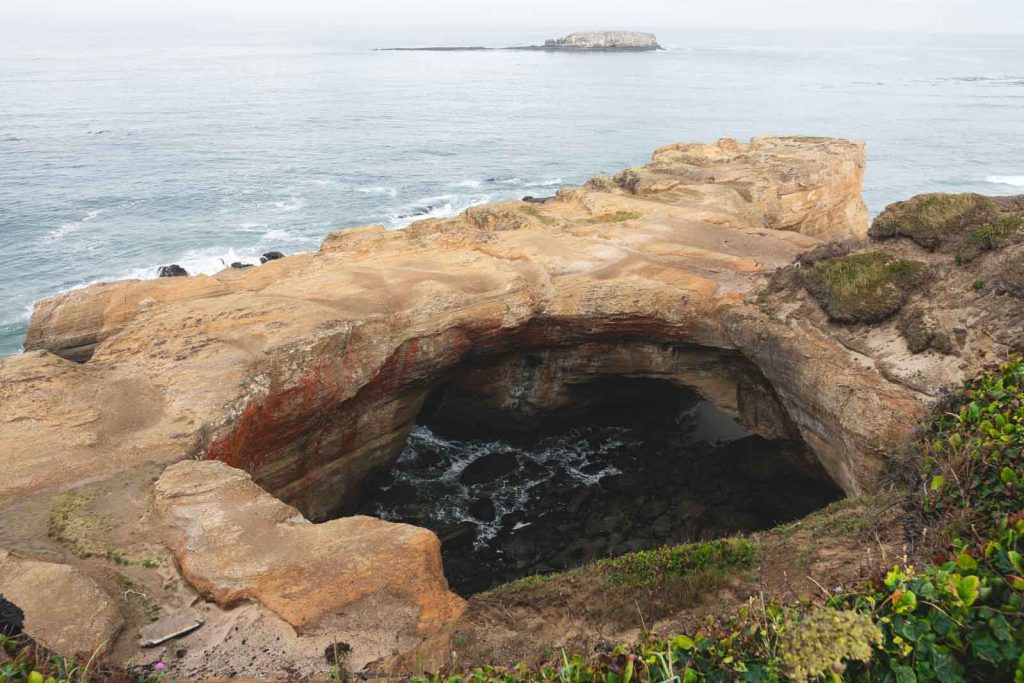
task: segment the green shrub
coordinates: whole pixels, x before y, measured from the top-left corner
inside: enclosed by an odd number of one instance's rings
[[[845,323],[873,323],[883,321],[899,311],[909,294],[924,280],[925,265],[916,261],[897,259],[883,252],[866,252],[820,261],[800,272],[805,287],[832,320]]]

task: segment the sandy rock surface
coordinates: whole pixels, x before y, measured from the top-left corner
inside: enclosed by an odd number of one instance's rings
[[[867,213],[860,194],[866,157],[861,143],[819,138],[761,138],[660,148],[648,165],[564,191],[548,203],[504,202],[476,207],[455,218],[419,222],[400,232],[369,226],[328,235],[321,250],[215,275],[97,285],[38,303],[24,354],[0,361],[0,447],[6,471],[0,481],[0,546],[104,572],[98,584],[129,616],[114,653],[125,660],[139,656],[137,631],[158,608],[163,616],[197,608],[206,623],[158,656],[181,654],[181,673],[266,675],[266,661],[248,656],[255,644],[289,666],[325,669],[322,653],[335,632],[349,634],[353,661],[368,662],[382,651],[431,649],[459,613],[459,602],[447,593],[431,532],[354,517],[316,524],[350,509],[367,477],[393,464],[430,391],[470,361],[538,349],[560,349],[551,376],[572,377],[571,349],[583,349],[575,360],[600,357],[607,372],[664,372],[691,381],[728,412],[743,416],[742,379],[699,370],[724,354],[738,354],[760,375],[745,409],[760,433],[787,434],[794,424],[832,478],[850,494],[874,489],[886,465],[886,454],[908,434],[934,394],[901,382],[900,373],[882,372],[869,347],[846,344],[826,319],[756,305],[750,295],[776,270],[826,239],[867,236]],[[203,669],[199,652],[230,652],[225,670]],[[658,357],[658,350],[681,346],[705,360]],[[887,368],[912,357],[905,347],[885,347]],[[369,614],[385,614],[391,642],[382,643]],[[117,591],[125,578],[140,586],[149,604]],[[948,379],[953,382],[976,366],[965,360]],[[127,557],[128,565],[112,566],[104,557]]]

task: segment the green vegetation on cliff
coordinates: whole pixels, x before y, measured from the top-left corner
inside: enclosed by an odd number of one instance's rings
[[[905,236],[927,250],[955,251],[957,263],[968,262],[984,252],[992,250],[1005,240],[1024,231],[1024,215],[1012,210],[1002,211],[999,203],[992,198],[970,193],[956,194],[933,193],[918,195],[908,200],[894,203],[875,219],[868,234],[878,240]]]
[[[820,261],[801,271],[802,282],[808,291],[819,303],[832,320],[848,323],[871,323],[885,320],[899,311],[909,294],[925,277],[925,265],[916,261],[897,259],[883,252],[865,252]]]

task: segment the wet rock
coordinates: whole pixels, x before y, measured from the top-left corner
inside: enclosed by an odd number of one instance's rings
[[[482,522],[490,522],[495,520],[496,516],[496,509],[492,500],[488,498],[483,498],[476,501],[469,506],[469,511],[472,516]]]
[[[0,635],[8,637],[14,637],[22,634],[24,625],[24,612],[16,605],[5,598],[0,593]]]
[[[233,262],[230,267],[236,269],[242,269],[254,267],[255,264],[252,264],[240,262]]]
[[[161,266],[158,270],[158,277],[162,278],[171,277],[186,277],[190,275],[184,268],[176,264],[169,264],[171,265]]]
[[[438,537],[442,543],[442,552],[455,552],[472,548],[476,538],[478,528],[476,524],[470,521],[465,521],[438,531]]]
[[[264,264],[270,261],[279,259],[284,258],[285,255],[279,251],[272,251],[263,254],[260,259],[260,263]]]
[[[460,475],[460,481],[468,486],[477,485],[493,481],[506,475],[515,470],[518,464],[514,454],[508,453],[492,453],[479,458],[466,467]]]

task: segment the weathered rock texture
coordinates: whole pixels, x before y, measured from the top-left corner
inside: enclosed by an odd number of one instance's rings
[[[253,599],[300,629],[343,607],[325,598],[288,598],[293,587],[317,595],[314,583],[332,585],[352,569],[341,556],[333,567],[313,553],[316,581],[305,575],[300,539],[311,538],[340,550],[357,542],[368,553],[387,553],[408,532],[425,568],[430,542],[413,533],[354,519],[311,526],[231,470],[216,470],[225,484],[178,499],[168,483],[195,464],[170,471],[159,487],[160,513],[152,511],[152,482],[165,466],[189,459],[217,460],[250,473],[254,482],[315,522],[351,508],[367,475],[393,464],[428,394],[462,366],[539,349],[551,354],[550,377],[565,377],[590,362],[610,373],[673,373],[758,428],[788,434],[797,428],[833,479],[851,494],[874,489],[886,465],[886,455],[906,437],[933,392],[883,370],[868,350],[844,343],[827,320],[790,314],[785,305],[760,307],[748,295],[768,275],[825,239],[866,236],[867,216],[861,196],[864,146],[838,139],[768,138],[660,148],[648,165],[567,190],[547,203],[504,202],[474,208],[453,219],[423,221],[399,232],[372,225],[329,235],[319,253],[289,256],[255,268],[226,270],[216,275],[99,285],[39,302],[31,323],[26,354],[0,361],[0,452],[5,456],[0,482],[0,546],[37,548],[52,495],[71,489],[89,490],[103,513],[120,515],[105,528],[124,553],[151,554],[154,513],[178,530],[167,539],[186,576],[202,594],[221,601]],[[438,576],[429,571],[430,585],[400,596],[397,604],[418,606],[417,633],[422,636],[456,610],[417,601],[416,595],[431,594],[443,605]],[[705,370],[731,355],[744,358],[750,374],[713,376]],[[182,591],[165,596],[155,578],[139,573],[159,600],[188,602]],[[978,364],[967,357],[943,376],[954,382]],[[192,553],[198,543],[219,543],[217,554]],[[202,509],[222,511],[224,519],[207,519]],[[54,548],[70,562],[79,562],[62,545]],[[406,571],[382,562],[379,573]],[[595,347],[607,358],[593,362]]]
[[[25,613],[25,631],[56,653],[68,657],[102,655],[111,648],[124,623],[115,603],[94,581],[75,568],[68,565],[17,558],[0,549],[0,593],[20,607]]]
[[[295,509],[279,501],[254,484],[249,474],[218,462],[186,461],[167,468],[155,486],[156,509],[179,536],[173,552],[184,577],[205,597],[227,608],[248,600],[261,603],[301,633],[327,631],[343,641],[368,639],[381,645],[370,659],[388,656],[396,643],[404,650],[416,647],[423,636],[435,633],[461,613],[464,602],[449,591],[443,574],[438,538],[428,530],[360,515],[312,525]],[[345,626],[354,623],[365,625],[357,634]]]

